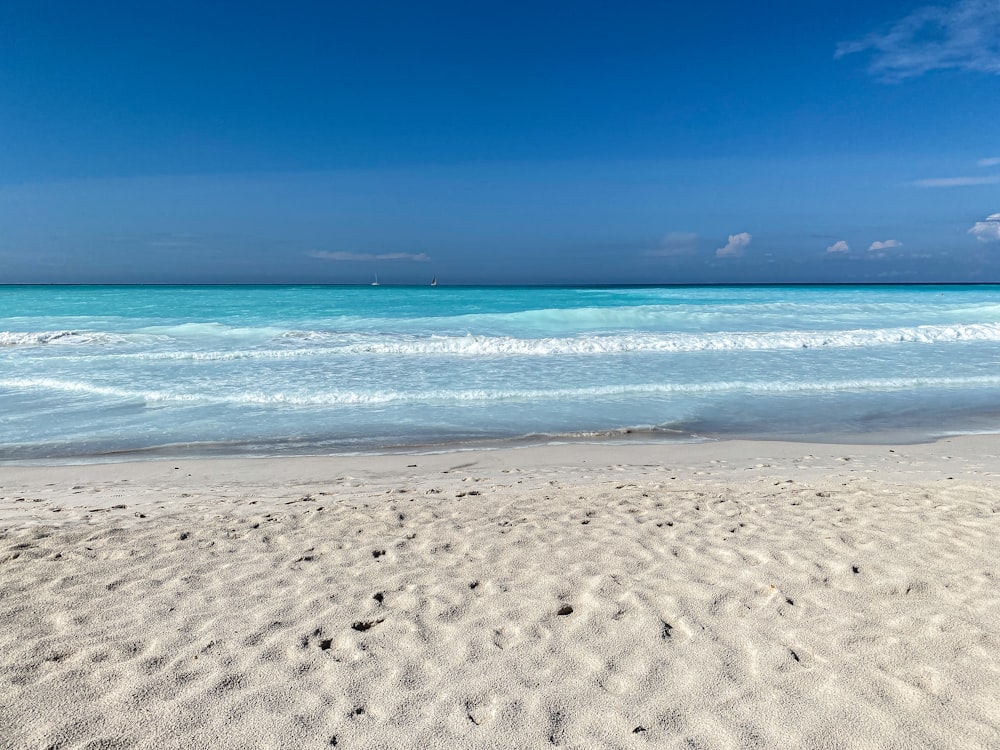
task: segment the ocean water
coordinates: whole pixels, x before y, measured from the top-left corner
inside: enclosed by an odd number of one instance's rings
[[[1000,286],[829,286],[556,288],[245,286],[223,287],[80,287],[0,286],[0,461],[63,460],[145,456],[316,454],[461,447],[516,440],[654,439],[687,440],[738,437],[872,441],[925,439],[953,432],[1000,432]]]

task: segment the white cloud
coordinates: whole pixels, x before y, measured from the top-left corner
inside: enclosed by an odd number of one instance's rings
[[[333,261],[362,262],[385,261],[408,261],[423,262],[430,261],[430,257],[424,253],[387,253],[377,254],[337,251],[333,252],[327,251],[312,251],[307,254],[314,258]]]
[[[871,251],[880,251],[885,249],[901,247],[903,243],[894,239],[888,239],[890,240],[872,242],[868,249]]]
[[[716,250],[716,257],[737,257],[742,255],[746,247],[751,243],[752,235],[746,232],[742,232],[734,235],[729,235],[727,244],[723,247]]]
[[[973,235],[981,242],[1000,242],[1000,213],[990,214],[984,221],[976,222],[973,227],[968,230],[968,233]]]
[[[692,253],[696,250],[697,246],[698,236],[696,233],[680,232],[671,232],[664,236],[658,248],[649,251],[645,254],[652,256],[669,256],[684,255]]]
[[[859,40],[839,43],[834,58],[861,52],[871,52],[870,73],[886,81],[900,81],[935,70],[952,69],[996,74],[1000,75],[1000,3],[995,0],[961,0],[951,5],[923,7],[897,21],[881,33],[873,33]]]
[[[911,184],[917,187],[928,188],[969,186],[995,184],[1000,183],[1000,175],[994,175],[992,176],[975,176],[921,179],[913,181]]]
[[[988,157],[977,160],[977,165],[981,167],[988,167],[1000,165],[1000,157]]]
[[[827,248],[826,252],[831,254],[846,253],[850,250],[849,246],[847,242],[843,240],[839,240]]]

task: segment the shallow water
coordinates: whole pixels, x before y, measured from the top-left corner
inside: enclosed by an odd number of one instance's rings
[[[830,286],[561,288],[402,287],[7,287],[0,289],[0,460],[71,459],[143,452],[159,455],[225,455],[344,452],[466,444],[517,439],[609,438],[624,430],[659,439],[741,436],[839,440],[924,439],[949,432],[1000,430],[1000,286]]]

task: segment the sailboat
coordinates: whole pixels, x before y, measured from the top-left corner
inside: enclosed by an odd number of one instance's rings
[[[437,281],[436,277],[437,276],[433,277],[431,282],[431,286],[437,286]]]
[[[371,285],[374,286],[378,286],[380,285],[378,279],[377,273],[375,273],[375,277],[374,280]]]

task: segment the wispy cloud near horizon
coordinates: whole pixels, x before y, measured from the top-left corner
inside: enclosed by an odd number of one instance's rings
[[[698,234],[691,232],[670,232],[663,237],[659,247],[648,251],[645,254],[649,256],[674,256],[691,254],[697,249],[698,241]]]
[[[1000,0],[961,0],[951,5],[923,7],[900,19],[881,32],[871,34],[859,40],[839,43],[835,53],[835,59],[856,53],[871,52],[869,72],[885,82],[897,82],[935,70],[962,70],[1000,75]]]
[[[903,243],[894,239],[890,239],[882,241],[876,241],[872,242],[868,249],[871,251],[879,251],[887,249],[901,247]]]
[[[841,254],[849,252],[850,248],[847,242],[843,240],[839,240],[828,247],[825,251],[829,254]]]
[[[386,253],[376,254],[339,251],[311,251],[306,254],[314,258],[331,261],[352,262],[395,261],[426,262],[432,260],[426,253]]]
[[[985,185],[996,184],[1000,183],[1000,175],[991,175],[987,176],[965,176],[938,178],[917,179],[909,184],[917,187],[926,188],[940,188]]]

